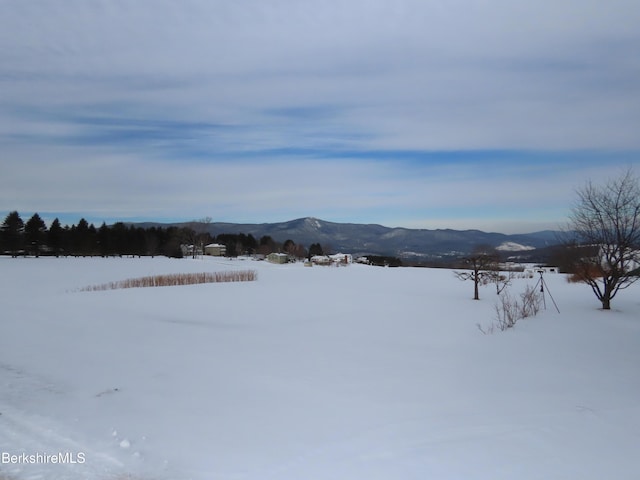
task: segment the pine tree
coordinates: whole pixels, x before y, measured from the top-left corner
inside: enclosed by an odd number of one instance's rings
[[[90,225],[83,217],[79,221],[77,226],[72,226],[71,232],[73,249],[75,255],[89,255],[93,253],[93,247],[95,243],[95,238],[97,235],[93,224]]]
[[[17,211],[13,211],[8,214],[0,228],[2,233],[3,243],[6,249],[11,253],[12,257],[16,258],[21,251],[24,239],[24,223]]]
[[[309,248],[309,253],[308,251],[309,258],[313,257],[314,256],[320,256],[324,255],[323,249],[321,245],[318,243],[313,243]]]
[[[31,249],[33,255],[39,258],[41,247],[45,239],[47,229],[46,225],[38,213],[35,213],[26,223],[24,227],[27,247]]]
[[[97,232],[97,238],[99,254],[104,257],[109,255],[112,253],[111,249],[111,245],[110,230],[104,221]]]
[[[52,253],[58,257],[62,249],[63,241],[63,230],[60,223],[59,219],[55,218],[51,225],[47,234],[47,242],[50,249]]]

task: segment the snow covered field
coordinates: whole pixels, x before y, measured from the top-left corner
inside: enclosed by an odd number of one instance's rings
[[[603,313],[587,285],[568,284],[562,275],[546,275],[545,280],[562,313],[550,308],[504,332],[483,336],[475,324],[489,325],[494,317],[495,292],[483,286],[479,303],[471,300],[472,284],[458,281],[448,270],[378,268],[357,265],[341,268],[274,265],[263,262],[214,259],[0,258],[0,478],[17,479],[255,480],[560,479],[638,479],[640,467],[640,284],[634,285],[613,301],[613,311]],[[246,269],[257,269],[258,281],[88,292],[75,291],[85,286],[156,274]],[[516,295],[538,279],[519,279],[510,289]]]

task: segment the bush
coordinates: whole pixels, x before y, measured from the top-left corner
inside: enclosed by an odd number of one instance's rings
[[[501,294],[499,302],[495,304],[495,311],[496,315],[495,320],[489,327],[485,329],[479,323],[477,325],[481,332],[485,334],[494,333],[496,329],[502,331],[513,328],[519,320],[537,315],[540,310],[540,306],[542,302],[542,298],[539,292],[534,288],[528,285],[525,290],[520,296],[522,300],[518,301],[506,291]]]
[[[606,272],[603,272],[602,267],[595,265],[586,265],[579,274],[577,271],[572,273],[566,277],[568,283],[586,283],[588,278],[599,278],[606,274]]]
[[[513,327],[521,317],[522,307],[517,300],[512,297],[507,291],[500,296],[499,303],[495,304],[496,319],[495,324],[500,331],[503,331]]]
[[[525,292],[521,294],[521,299],[522,303],[520,307],[520,317],[525,318],[537,315],[540,310],[540,307],[542,302],[542,298],[538,290],[528,285],[525,290]]]

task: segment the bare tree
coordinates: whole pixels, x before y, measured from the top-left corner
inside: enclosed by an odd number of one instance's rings
[[[572,259],[572,270],[577,279],[589,285],[605,310],[611,309],[611,301],[619,291],[628,287],[640,278],[640,182],[630,169],[617,179],[611,180],[601,186],[594,185],[590,182],[577,191],[578,199],[570,214],[567,234],[574,249],[581,253]]]
[[[474,300],[479,300],[479,285],[486,281],[495,277],[498,261],[498,257],[494,249],[489,246],[478,246],[473,250],[472,254],[464,258],[464,262],[468,270],[454,273],[458,279],[465,281],[471,279],[474,283]]]
[[[489,280],[495,284],[496,290],[496,294],[499,295],[508,287],[509,287],[513,278],[513,274],[511,271],[504,273],[500,271],[498,263],[495,263],[493,267],[494,269],[488,272],[489,276]]]
[[[189,244],[192,257],[194,260],[198,256],[204,254],[204,247],[205,243],[210,236],[209,231],[212,221],[212,217],[205,217],[201,219],[193,220],[185,225],[185,236]]]

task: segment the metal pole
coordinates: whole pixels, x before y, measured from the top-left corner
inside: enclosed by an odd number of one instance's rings
[[[538,270],[538,272],[540,276],[538,283],[540,284],[540,292],[542,293],[543,303],[544,308],[546,311],[546,302],[544,286],[543,274],[543,270]]]
[[[548,287],[547,285],[547,290],[557,312],[560,313],[560,311],[550,291],[548,291]],[[542,281],[542,282],[545,286],[546,284],[546,283],[543,278]]]

